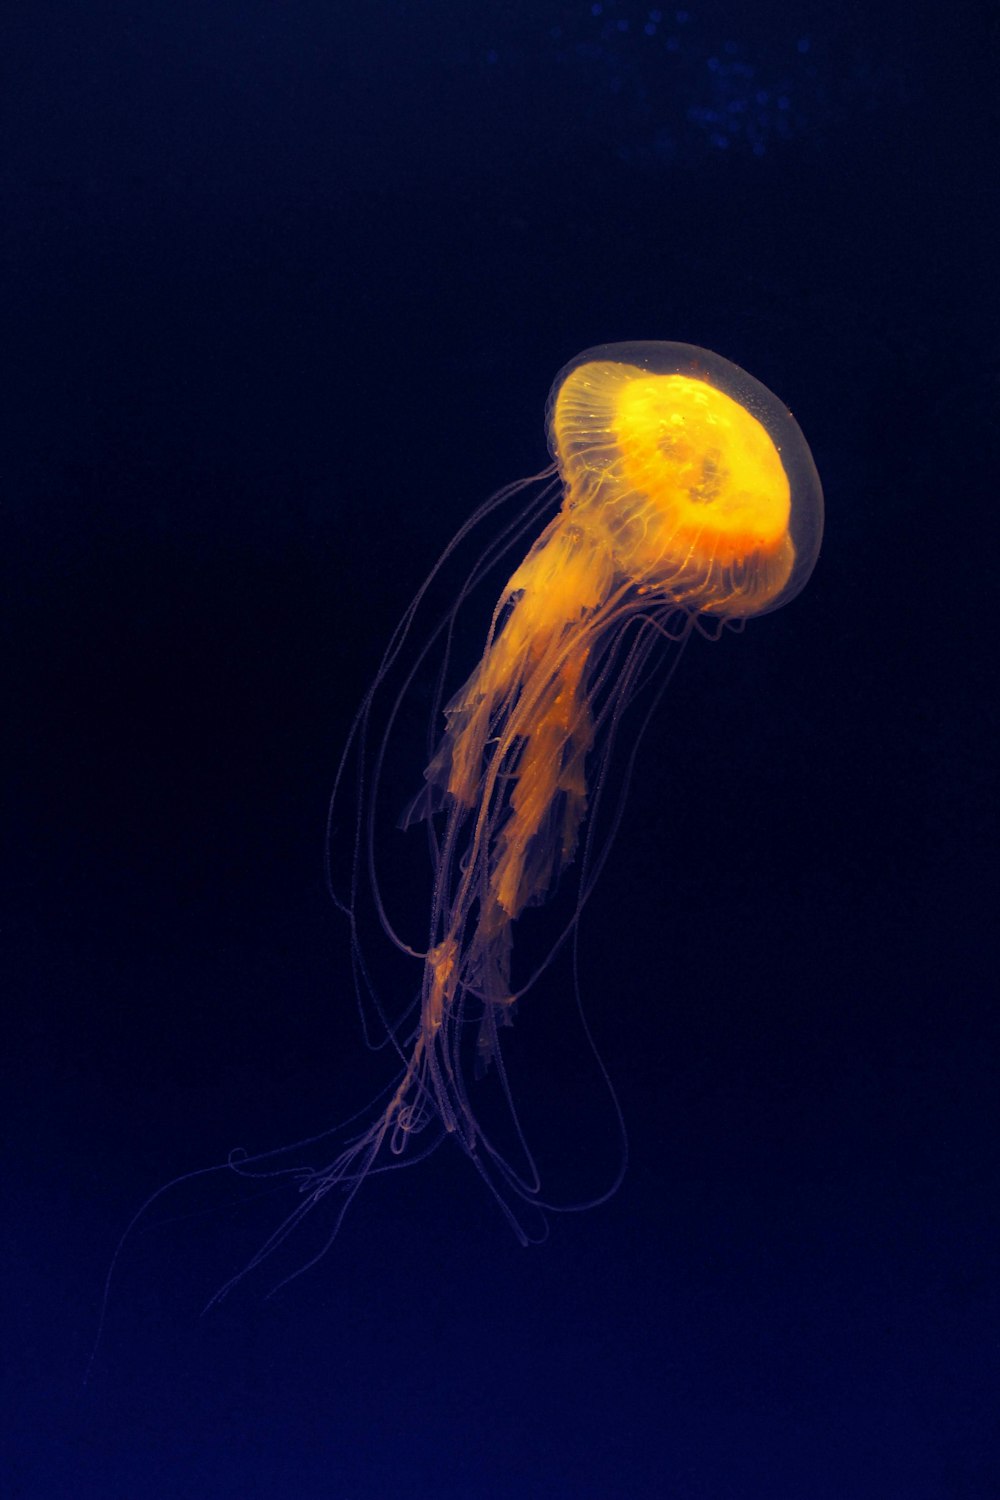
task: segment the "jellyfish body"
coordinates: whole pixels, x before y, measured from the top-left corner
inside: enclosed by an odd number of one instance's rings
[[[387,934],[420,965],[419,1001],[408,1034],[382,1015],[400,1061],[400,1076],[359,1133],[327,1165],[299,1170],[303,1202],[250,1264],[263,1259],[317,1201],[336,1188],[343,1194],[330,1238],[363,1179],[406,1154],[428,1126],[462,1145],[520,1231],[511,1196],[538,1201],[538,1178],[512,1165],[487,1137],[474,1104],[475,1077],[494,1063],[502,1074],[498,1035],[524,990],[511,982],[515,926],[526,907],[543,903],[578,852],[596,770],[602,778],[615,728],[665,642],[683,643],[695,627],[708,634],[781,606],[803,587],[816,560],[822,532],[822,493],[809,450],[789,411],[762,385],[717,355],[684,344],[638,343],[588,349],[559,374],[549,397],[548,434],[555,467],[540,474],[542,505],[554,493],[559,506],[501,590],[478,666],[444,709],[444,724],[410,820],[432,823],[433,880],[426,945],[407,945],[397,938],[375,893]],[[381,672],[357,719],[352,740],[364,740]],[[356,948],[357,858],[351,891],[338,900],[351,919]],[[359,847],[371,840],[369,812],[359,817]],[[410,612],[387,655],[392,660],[413,619]]]

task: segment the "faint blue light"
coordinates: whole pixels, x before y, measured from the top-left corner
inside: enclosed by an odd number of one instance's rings
[[[786,111],[790,108],[790,101],[787,96],[779,96],[776,102],[779,110]]]
[[[687,23],[690,18],[690,13],[684,10],[679,10],[675,12],[675,18],[678,23],[682,25]]]
[[[769,92],[766,90],[759,90],[755,95],[755,102],[760,105],[766,105],[769,101]]]
[[[488,64],[492,65],[498,62],[499,55],[497,51],[493,49],[489,49],[485,55],[485,59]]]
[[[731,56],[736,54],[738,51],[738,44],[732,40],[724,42],[724,50],[726,54]]]
[[[595,3],[591,5],[591,14],[596,17],[601,15],[603,12],[603,5],[600,3]]]
[[[649,18],[650,22],[657,24],[662,20],[662,10],[654,9],[649,11]]]
[[[802,37],[797,44],[797,50],[801,55],[809,52],[811,43],[809,37]]]
[[[627,32],[629,29],[629,20],[624,18],[617,21],[617,30],[620,32]]]
[[[651,37],[656,35],[657,27],[655,23],[651,22],[647,22],[643,28],[646,35]]]
[[[666,39],[666,46],[667,50],[674,52],[678,51],[680,46],[680,42],[678,37],[671,35]]]

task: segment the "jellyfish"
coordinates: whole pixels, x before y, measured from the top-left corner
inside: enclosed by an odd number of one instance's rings
[[[116,1265],[132,1232],[154,1203],[178,1185],[228,1169],[242,1177],[296,1180],[300,1199],[246,1264],[213,1295],[210,1307],[277,1250],[332,1195],[318,1248],[272,1290],[323,1258],[361,1186],[371,1177],[421,1159],[447,1139],[462,1147],[523,1243],[531,1240],[523,1212],[590,1206],[616,1191],[628,1154],[606,1190],[583,1204],[550,1201],[521,1127],[500,1041],[519,1004],[540,1001],[539,983],[564,943],[576,943],[580,919],[612,841],[639,742],[693,633],[713,639],[787,603],[804,587],[816,562],[823,528],[823,494],[809,448],[788,409],[758,381],[717,354],[687,344],[637,341],[589,348],[559,372],[546,405],[551,464],[489,498],[450,542],[394,631],[350,730],[335,778],[328,822],[328,844],[349,826],[346,884],[336,882],[328,853],[328,885],[349,926],[354,978],[363,1017],[373,1008],[382,1038],[396,1059],[395,1076],[367,1110],[305,1142],[253,1154],[235,1150],[224,1164],[189,1172],[156,1190],[132,1217],[109,1264],[87,1379],[98,1355]],[[379,860],[379,812],[387,756],[420,676],[437,653],[423,785],[404,812],[402,827],[426,829],[431,869],[421,939],[405,938],[387,904]],[[459,617],[498,568],[505,576],[474,668],[446,698]],[[576,891],[539,959],[517,975],[518,925],[527,909],[548,904],[574,869]],[[410,996],[396,1012],[384,1000],[373,972],[362,910],[376,913],[376,933],[414,970]],[[425,602],[465,546],[475,559],[437,625],[420,636]],[[487,1076],[499,1081],[518,1158],[485,1118],[479,1092]],[[619,774],[612,776],[612,752],[619,730],[644,694],[646,701]],[[594,1054],[625,1139],[621,1112],[596,1049]],[[596,838],[599,806],[610,789],[614,806]],[[535,536],[508,574],[506,560]]]
[[[628,708],[655,681],[658,657],[675,660],[694,631],[712,639],[786,603],[804,587],[816,561],[822,533],[822,491],[809,449],[790,411],[759,382],[715,353],[676,342],[636,342],[590,348],[562,368],[546,406],[550,467],[492,497],[459,535],[494,527],[458,597],[463,604],[485,573],[530,528],[541,528],[500,589],[475,669],[449,698],[436,694],[423,787],[404,814],[404,826],[427,828],[431,865],[425,935],[419,943],[402,937],[387,909],[379,876],[376,807],[387,740],[396,731],[402,703],[434,642],[442,644],[445,678],[456,616],[453,609],[422,644],[382,722],[381,736],[372,732],[376,705],[414,632],[429,579],[401,621],[354,723],[336,780],[329,825],[335,836],[352,754],[364,768],[356,778],[355,846],[347,889],[332,893],[350,922],[357,983],[373,1001],[399,1069],[386,1090],[321,1166],[282,1168],[266,1157],[233,1156],[229,1165],[248,1175],[295,1171],[302,1200],[239,1276],[271,1254],[322,1199],[336,1193],[333,1225],[310,1265],[324,1253],[363,1181],[451,1139],[466,1153],[523,1239],[528,1239],[517,1204],[544,1201],[529,1150],[517,1163],[496,1144],[478,1106],[477,1089],[486,1073],[500,1078],[512,1113],[516,1109],[504,1069],[500,1037],[555,950],[575,929],[607,848],[589,845],[584,827],[608,781],[612,742]],[[543,905],[576,860],[580,870],[577,895],[545,958],[527,978],[513,976],[518,923],[527,908]],[[377,993],[358,920],[363,888],[378,914],[380,930],[415,969],[409,1006],[395,1018]],[[515,500],[522,508],[499,530],[496,517]]]
[[[160,1197],[182,1184],[225,1170],[247,1179],[295,1179],[299,1203],[207,1304],[212,1305],[277,1251],[332,1193],[333,1217],[322,1226],[318,1249],[275,1285],[273,1292],[323,1258],[366,1179],[422,1159],[448,1139],[462,1148],[524,1245],[531,1240],[524,1212],[589,1207],[610,1197],[624,1175],[626,1150],[610,1187],[580,1204],[548,1200],[507,1079],[500,1037],[520,1003],[538,1000],[538,982],[567,940],[575,944],[581,915],[612,841],[639,741],[691,635],[715,639],[795,597],[814,569],[823,529],[823,494],[811,454],[794,418],[770,391],[733,364],[693,345],[646,342],[588,349],[558,373],[546,406],[551,465],[493,495],[454,537],[399,621],[353,723],[334,779],[327,838],[339,834],[352,786],[347,885],[336,885],[328,858],[329,891],[349,922],[357,1001],[373,1005],[382,1036],[398,1063],[392,1080],[366,1111],[289,1149],[232,1153],[224,1164],[187,1173],[153,1192],[127,1225],[109,1266],[86,1380],[97,1358],[114,1272],[130,1234]],[[424,827],[430,854],[429,897],[421,942],[406,940],[388,908],[379,868],[378,811],[388,747],[399,729],[404,704],[436,650],[438,657],[424,785],[403,813],[402,828]],[[459,613],[494,570],[538,531],[500,590],[475,668],[445,700]],[[517,926],[526,909],[549,902],[573,866],[577,890],[540,960],[516,978]],[[360,918],[363,906],[376,913],[376,933],[416,971],[411,995],[396,1014],[379,995]],[[475,561],[438,624],[420,638],[421,608],[448,561],[471,542]],[[612,783],[612,747],[626,716],[644,693],[648,704],[634,730],[604,833],[594,840],[598,806]],[[487,1076],[499,1081],[519,1158],[485,1120],[478,1092]],[[606,1071],[593,1050],[623,1136],[625,1124]]]

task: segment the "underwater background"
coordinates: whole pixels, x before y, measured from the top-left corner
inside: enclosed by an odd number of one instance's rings
[[[2,1496],[24,1500],[154,1497],[608,1497],[983,1500],[1000,1495],[1000,1134],[996,892],[997,16],[988,4],[693,1],[681,10],[615,0],[33,3],[4,18],[2,593],[5,635]],[[827,532],[814,577],[790,607],[686,652],[641,745],[619,834],[579,929],[583,1005],[629,1129],[629,1172],[607,1205],[551,1219],[546,1243],[523,1250],[458,1149],[366,1183],[323,1263],[278,1290],[266,1265],[203,1318],[202,1307],[295,1205],[295,1184],[201,1178],[160,1199],[122,1249],[87,1385],[107,1269],[124,1228],[147,1195],[178,1174],[315,1135],[362,1107],[392,1077],[389,1057],[364,1048],[345,928],[324,887],[325,811],[342,743],[395,622],[453,533],[493,490],[546,464],[544,405],[554,373],[587,346],[627,338],[697,343],[743,366],[788,402],[809,441],[826,492]],[[511,1079],[554,1198],[599,1195],[619,1161],[613,1112],[575,1029],[567,968],[557,965],[508,1032]],[[420,787],[428,737],[417,697],[412,767],[388,788],[400,811]],[[497,591],[466,606],[458,654],[476,659]],[[430,897],[427,882],[399,893],[419,917]]]

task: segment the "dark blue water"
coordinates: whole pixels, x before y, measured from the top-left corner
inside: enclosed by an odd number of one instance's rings
[[[569,1497],[973,1497],[1000,1494],[995,850],[996,237],[989,217],[997,36],[985,7],[782,5],[487,4],[33,6],[5,25],[3,591],[6,632],[4,1439],[0,1491],[12,1497]],[[629,1126],[630,1171],[608,1206],[552,1220],[546,1244],[523,1250],[457,1148],[367,1184],[324,1263],[271,1297],[268,1267],[203,1318],[201,1308],[296,1204],[294,1186],[203,1178],[159,1200],[120,1258],[90,1384],[82,1386],[114,1244],[142,1199],[174,1175],[326,1130],[389,1081],[388,1058],[364,1050],[345,928],[324,891],[323,828],[338,752],[391,628],[452,533],[493,489],[546,463],[542,410],[554,372],[587,345],[622,339],[692,341],[743,365],[789,402],[811,445],[826,490],[829,528],[815,576],[795,604],[715,644],[694,640],[648,730],[611,860],[580,925],[584,1003]],[[564,967],[523,1008],[510,1038],[511,1076],[554,1196],[599,1192],[617,1166],[613,1116],[577,1042]],[[411,764],[393,768],[399,811],[420,786],[428,730],[416,700]],[[429,897],[421,856],[399,871],[393,894],[417,922]],[[473,657],[489,620],[490,597],[466,612],[459,652]]]

